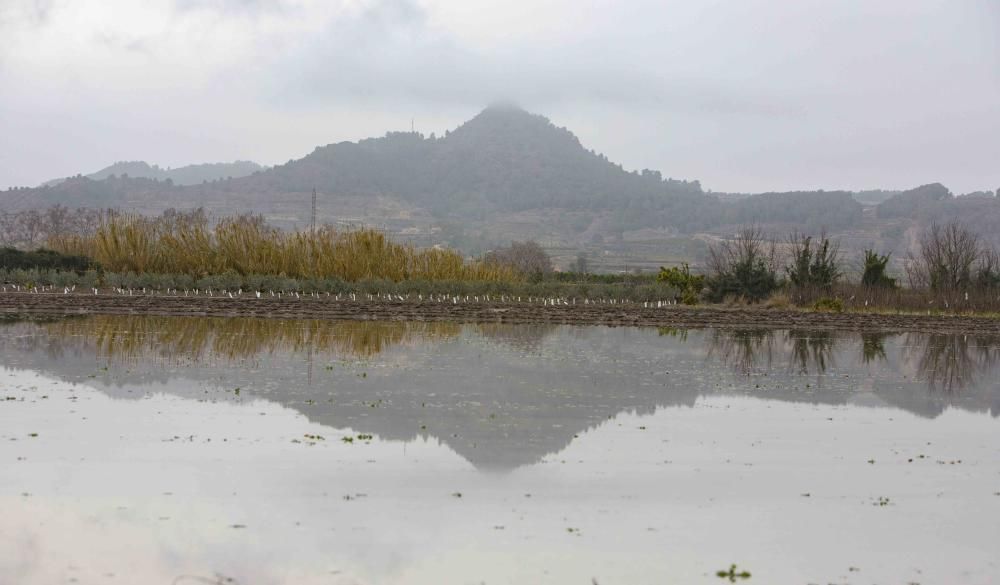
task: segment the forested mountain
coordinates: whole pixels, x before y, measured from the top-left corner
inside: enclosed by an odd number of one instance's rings
[[[854,198],[863,204],[868,205],[877,205],[894,196],[900,193],[900,191],[885,190],[879,189],[871,190],[858,191],[853,193]]]
[[[953,199],[952,193],[945,187],[939,183],[934,183],[901,192],[877,205],[877,215],[881,218],[911,217],[919,211],[934,208],[938,204]]]
[[[214,181],[222,179],[243,177],[264,169],[264,167],[252,161],[236,161],[229,163],[216,163],[196,164],[173,168],[162,168],[157,165],[151,165],[144,161],[120,161],[91,174],[85,175],[89,179],[100,181],[113,176],[120,177],[146,178],[161,181],[169,181],[178,185],[193,185],[209,181]],[[68,179],[54,179],[43,184],[44,187],[58,184]]]
[[[192,167],[167,171],[141,163],[119,163],[87,179],[79,177],[19,195],[20,205],[61,203],[73,206],[131,205],[141,208],[143,200],[181,204],[191,200],[224,198],[233,206],[251,210],[257,204],[317,190],[323,199],[351,196],[387,196],[445,219],[485,219],[496,213],[513,213],[549,208],[573,211],[611,213],[611,228],[621,230],[643,227],[670,227],[684,231],[710,228],[722,224],[762,221],[820,224],[839,228],[859,219],[862,207],[846,192],[770,193],[727,202],[703,192],[699,182],[663,178],[658,171],[628,172],[607,157],[584,148],[571,131],[553,126],[546,118],[512,107],[490,107],[468,122],[441,137],[410,132],[391,132],[384,137],[322,146],[303,158],[255,174],[178,189],[188,181],[178,173]]]
[[[956,196],[941,184],[934,183],[900,193],[878,205],[876,209],[878,217],[884,219],[905,219],[920,225],[936,223],[960,222],[988,240],[1000,244],[1000,188],[997,193],[981,192]]]
[[[201,165],[165,171],[145,163],[119,163],[89,178],[78,176],[54,185],[0,193],[0,212],[59,204],[74,207],[120,207],[153,214],[168,208],[203,207],[212,215],[255,212],[284,227],[301,226],[310,221],[311,192],[318,191],[318,221],[378,225],[392,232],[414,235],[420,244],[447,243],[475,252],[495,243],[520,238],[537,238],[564,249],[591,247],[596,253],[607,254],[606,243],[682,237],[696,243],[697,234],[724,235],[740,224],[758,223],[779,234],[792,231],[850,233],[853,241],[900,252],[906,246],[908,228],[940,217],[965,217],[980,229],[1000,234],[1000,205],[995,197],[954,197],[942,185],[930,185],[907,191],[818,191],[719,196],[703,190],[699,182],[665,178],[657,170],[630,171],[582,145],[575,135],[544,118],[510,106],[492,106],[444,136],[392,131],[383,137],[320,146],[303,158],[262,170],[252,163],[239,163],[248,175],[199,180],[199,173],[221,171],[222,165]],[[858,199],[880,204],[865,207]]]

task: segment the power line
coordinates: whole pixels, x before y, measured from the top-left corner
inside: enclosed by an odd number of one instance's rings
[[[311,219],[310,223],[311,227],[311,233],[315,234],[316,230],[317,203],[317,192],[314,187],[312,191],[311,204]]]

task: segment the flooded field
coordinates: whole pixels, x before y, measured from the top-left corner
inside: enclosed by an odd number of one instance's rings
[[[0,584],[99,583],[228,584],[547,583],[588,585],[694,583],[998,583],[1000,574],[1000,338],[984,336],[705,329],[651,329],[532,325],[257,320],[240,318],[94,316],[0,321]]]

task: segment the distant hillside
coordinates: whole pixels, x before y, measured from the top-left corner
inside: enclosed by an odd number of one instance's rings
[[[910,220],[920,225],[957,221],[969,227],[988,240],[1000,245],[1000,193],[979,192],[956,197],[945,187],[937,182],[899,193],[878,205],[876,211],[878,217],[887,220],[899,219]]]
[[[570,131],[553,126],[546,118],[512,107],[492,107],[443,137],[426,137],[417,133],[388,133],[385,137],[319,147],[304,158],[244,177],[213,181],[208,185],[162,184],[156,168],[140,163],[122,163],[101,172],[109,177],[102,180],[72,180],[21,194],[22,204],[61,203],[72,206],[121,205],[138,208],[201,203],[216,207],[268,210],[317,189],[325,200],[349,197],[387,197],[439,219],[483,220],[495,214],[554,209],[605,215],[608,229],[615,231],[647,227],[667,227],[686,232],[748,221],[802,223],[840,227],[860,219],[861,207],[847,192],[772,193],[725,202],[702,191],[699,182],[663,178],[658,171],[629,172],[596,152],[585,149]]]
[[[255,172],[265,170],[263,166],[251,161],[236,161],[229,163],[216,163],[196,164],[173,168],[162,168],[157,165],[151,165],[144,161],[120,161],[96,172],[86,175],[88,179],[99,181],[115,176],[154,179],[160,181],[171,181],[177,185],[193,185],[209,181],[248,176]],[[52,186],[67,180],[63,178],[45,182],[42,186]]]
[[[900,191],[884,190],[879,189],[877,190],[867,190],[850,192],[853,198],[864,205],[876,205],[900,193]],[[714,192],[720,199],[730,201],[742,199],[751,196],[751,193],[736,193]]]
[[[877,190],[869,190],[854,192],[853,195],[856,200],[865,205],[877,205],[890,198],[900,193],[900,191],[884,190],[879,189]]]
[[[205,207],[210,215],[257,212],[281,227],[303,226],[309,223],[313,188],[318,194],[317,213],[319,222],[375,225],[420,245],[445,243],[475,254],[512,239],[537,239],[564,264],[583,253],[606,269],[630,269],[699,258],[709,240],[731,234],[739,224],[758,223],[777,235],[797,230],[813,233],[823,230],[844,236],[846,248],[876,247],[900,257],[913,242],[914,228],[938,217],[967,217],[986,233],[1000,233],[1000,206],[996,197],[952,197],[943,186],[907,191],[814,191],[754,194],[715,194],[703,191],[700,182],[666,178],[657,170],[630,171],[582,145],[574,134],[542,117],[511,106],[490,107],[444,136],[392,131],[383,137],[321,146],[302,158],[267,169],[243,162],[243,177],[219,165],[201,165],[165,171],[142,163],[120,163],[89,177],[75,177],[55,185],[0,193],[0,211],[62,204],[71,207],[117,207],[155,214],[169,208]]]

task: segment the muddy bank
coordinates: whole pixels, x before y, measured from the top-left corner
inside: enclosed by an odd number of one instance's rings
[[[50,315],[117,314],[276,318],[281,319],[382,320],[525,323],[658,327],[712,327],[826,329],[865,331],[907,331],[1000,334],[1000,319],[991,317],[844,313],[821,313],[773,309],[669,306],[658,308],[634,304],[547,305],[542,303],[460,302],[361,300],[338,300],[334,297],[253,297],[203,296],[83,294],[0,292],[0,312]]]

